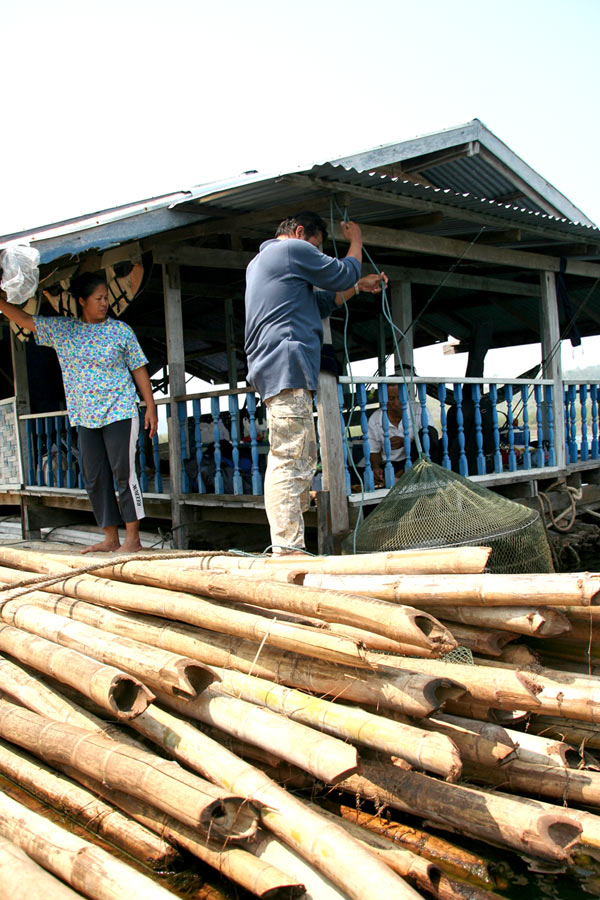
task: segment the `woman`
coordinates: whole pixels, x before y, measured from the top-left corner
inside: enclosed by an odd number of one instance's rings
[[[85,485],[97,521],[106,534],[103,541],[85,548],[82,552],[120,550],[126,553],[140,550],[139,521],[144,515],[143,500],[135,468],[135,456],[139,426],[136,387],[146,404],[145,426],[151,439],[157,431],[157,413],[146,365],[147,361],[131,328],[123,322],[107,317],[109,306],[107,282],[104,273],[83,273],[71,282],[70,289],[81,308],[81,318],[34,316],[0,298],[0,310],[11,320],[34,333],[36,343],[56,349],[62,372],[70,424],[79,426],[80,464]],[[122,517],[127,537],[121,546],[117,529]],[[120,506],[115,500],[114,485],[116,481]]]

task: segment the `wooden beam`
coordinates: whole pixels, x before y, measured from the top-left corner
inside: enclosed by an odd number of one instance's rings
[[[443,256],[461,260],[474,261],[540,271],[558,272],[560,268],[560,258],[514,250],[472,244],[447,238],[434,237],[407,231],[389,229],[376,226],[364,225],[362,229],[364,241],[367,245],[392,249]],[[566,273],[600,279],[600,265],[573,260],[567,260]],[[334,225],[335,240],[345,241],[341,226]]]
[[[322,466],[322,490],[329,493],[329,501],[332,535],[339,535],[349,529],[348,506],[346,492],[344,457],[336,376],[326,372],[320,372],[317,395],[317,407],[320,442],[320,451]],[[331,331],[330,322],[327,318],[323,323],[324,341],[331,343]]]
[[[466,275],[418,268],[394,266],[385,264],[383,268],[390,279],[413,282],[412,283],[459,288],[475,291],[514,295],[524,297],[540,297],[540,284],[529,284],[491,277]]]
[[[249,262],[256,256],[256,252],[198,248],[183,244],[178,244],[155,248],[153,252],[154,263],[172,264],[195,267],[245,269]]]
[[[479,226],[486,225],[496,228],[501,224],[505,224],[507,220],[497,215],[485,212],[486,202],[482,201],[480,210],[463,209],[459,206],[452,206],[418,198],[400,195],[384,188],[365,187],[304,175],[288,175],[282,177],[282,181],[294,183],[307,189],[315,188],[341,194],[345,192],[349,194],[374,203],[427,212],[438,211],[455,219],[473,222]],[[540,224],[538,217],[522,215],[517,227],[529,233],[545,236],[551,240],[557,240],[561,231],[555,227]],[[585,244],[589,242],[589,235],[578,235],[569,231],[567,239],[571,242],[579,242]]]

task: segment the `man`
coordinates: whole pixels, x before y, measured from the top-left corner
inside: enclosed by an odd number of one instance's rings
[[[308,491],[317,463],[313,410],[313,394],[317,389],[323,332],[321,319],[330,315],[334,308],[361,291],[378,293],[387,278],[383,273],[360,277],[362,257],[362,233],[356,222],[342,222],[342,230],[350,245],[344,260],[334,258],[322,253],[322,244],[327,235],[327,224],[316,213],[302,212],[283,221],[278,227],[275,238],[264,242],[247,268],[245,349],[248,361],[248,381],[260,394],[267,407],[270,446],[265,479],[265,506],[271,532],[272,553],[277,554],[300,552],[304,549],[303,513],[308,507]]]
[[[399,398],[399,389],[398,384],[388,384],[387,416],[388,420],[388,433],[391,448],[390,459],[396,476],[402,474],[405,468],[406,454],[402,404]],[[370,452],[370,460],[376,485],[384,482],[384,446],[383,409],[378,409],[371,415],[368,425],[368,436]],[[431,424],[428,428],[430,442],[429,455],[433,461],[438,462],[438,437],[436,429]],[[413,437],[413,425],[410,413],[407,407],[408,425],[408,436],[411,449],[411,459],[417,458],[416,447]],[[421,423],[421,412],[419,404],[413,403],[413,413],[418,422]],[[422,441],[423,428],[419,427],[419,435]]]

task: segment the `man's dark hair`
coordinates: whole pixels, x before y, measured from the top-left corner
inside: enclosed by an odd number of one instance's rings
[[[327,224],[318,214],[308,211],[303,211],[285,219],[278,226],[275,237],[283,235],[293,235],[299,225],[304,227],[306,237],[310,238],[321,232],[324,241],[327,237]]]

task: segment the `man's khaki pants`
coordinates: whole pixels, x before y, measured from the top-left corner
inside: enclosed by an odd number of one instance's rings
[[[270,446],[265,479],[265,506],[270,527],[273,554],[280,554],[304,548],[304,529],[303,512],[307,510],[310,502],[309,490],[317,462],[312,393],[304,389],[288,389],[266,400]]]

